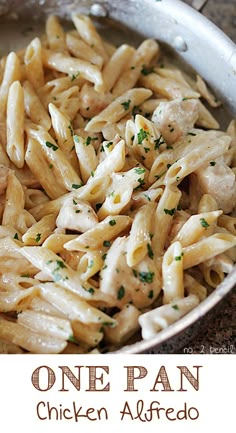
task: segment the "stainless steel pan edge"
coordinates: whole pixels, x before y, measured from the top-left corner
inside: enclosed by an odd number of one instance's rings
[[[100,16],[106,16],[136,31],[145,37],[155,38],[167,44],[179,53],[180,57],[190,65],[208,81],[221,99],[230,110],[232,115],[236,115],[236,46],[226,35],[199,13],[194,10],[179,0],[138,0],[100,1],[96,2],[87,0],[73,1],[64,1],[46,0],[36,1],[32,0],[27,2],[16,1],[8,2],[0,1],[0,11],[12,13],[32,17],[32,9],[34,14],[33,18],[35,22],[47,14],[52,12],[62,16],[68,17],[72,11],[78,11],[82,13],[91,13]],[[231,291],[236,284],[236,268],[212,294],[195,309],[176,323],[157,334],[155,338],[147,341],[141,341],[127,346],[114,353],[142,353],[154,348],[156,353],[173,353],[183,346],[198,333],[200,329],[204,329],[215,314],[222,301]],[[3,3],[7,8],[1,9]]]
[[[36,20],[45,15],[53,12],[69,18],[71,12],[76,10],[87,14],[92,13],[99,16],[108,16],[113,19],[146,37],[152,37],[166,43],[179,53],[181,57],[209,82],[218,95],[234,115],[236,115],[236,46],[221,30],[198,12],[180,0],[117,0],[101,0],[97,2],[89,0],[31,0],[24,2],[17,0],[6,1],[0,0],[0,14],[6,12],[15,12],[32,17]]]

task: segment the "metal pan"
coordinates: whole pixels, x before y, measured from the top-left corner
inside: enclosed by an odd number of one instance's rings
[[[116,0],[101,0],[97,2],[89,0],[35,0],[21,1],[17,0],[5,1],[1,0],[0,5],[0,48],[1,54],[17,47],[24,46],[32,37],[43,29],[43,22],[47,14],[54,13],[66,19],[70,17],[71,12],[76,11],[95,16],[99,30],[113,41],[119,43],[126,41],[136,44],[145,37],[158,39],[166,48],[171,57],[175,56],[176,61],[180,62],[187,68],[191,67],[201,75],[211,86],[217,95],[223,102],[223,109],[219,110],[220,124],[224,127],[229,118],[236,115],[236,46],[225,34],[198,12],[178,0]],[[234,269],[207,299],[191,312],[174,324],[157,334],[155,338],[147,341],[138,341],[123,348],[115,353],[140,353],[155,348],[155,353],[173,353],[183,346],[201,330],[206,327],[218,309],[236,284],[236,269]],[[195,0],[195,4],[199,7],[203,6],[206,1]]]

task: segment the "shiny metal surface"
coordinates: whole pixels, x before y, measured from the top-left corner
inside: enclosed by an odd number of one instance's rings
[[[236,46],[227,36],[198,12],[194,10],[179,0],[165,0],[161,1],[147,0],[121,0],[117,1],[107,0],[95,2],[90,0],[44,0],[23,2],[18,0],[0,1],[0,51],[8,51],[15,46],[25,45],[38,30],[42,29],[41,23],[47,14],[55,13],[65,18],[69,17],[72,11],[77,11],[81,13],[90,14],[97,18],[97,23],[102,32],[112,36],[112,40],[120,43],[128,39],[132,44],[145,37],[151,37],[157,39],[170,49],[174,50],[178,54],[177,58],[194,68],[209,83],[220,99],[224,102],[224,106],[232,115],[236,115]],[[152,340],[139,342],[125,347],[116,353],[134,353],[143,352],[155,347],[155,352],[166,353],[173,353],[183,340],[186,342],[202,329],[216,312],[223,300],[236,284],[236,268],[213,293],[194,310],[173,325],[159,333]],[[21,33],[27,27],[33,29],[27,34]],[[225,112],[220,112],[224,124]]]

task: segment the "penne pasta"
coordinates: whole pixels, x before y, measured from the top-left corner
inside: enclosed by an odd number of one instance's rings
[[[234,118],[225,130],[204,103],[217,110],[220,104],[199,74],[195,78],[174,64],[168,53],[163,55],[161,46],[154,39],[145,39],[136,48],[127,40],[116,46],[100,35],[100,22],[95,25],[90,17],[73,12],[72,19],[73,28],[65,27],[59,17],[50,14],[46,19],[45,34],[35,37],[24,47],[3,57],[0,66],[0,353],[77,354],[95,354],[115,351],[138,340],[151,338],[189,313],[223,282],[225,275],[232,273],[236,262],[236,131]]]

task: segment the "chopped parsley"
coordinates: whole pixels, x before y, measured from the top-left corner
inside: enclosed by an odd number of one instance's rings
[[[134,277],[138,278],[136,277],[138,277],[138,272],[134,269],[132,269],[132,270]]]
[[[35,240],[37,243],[40,242],[41,238],[41,233],[38,233],[36,236]]]
[[[148,298],[152,299],[154,295],[154,291],[152,290],[150,290],[148,296]]]
[[[175,256],[175,261],[181,261],[182,258],[184,254],[183,252],[180,256]]]
[[[53,168],[53,164],[50,163],[49,165],[49,169],[52,169]]]
[[[46,145],[48,148],[52,148],[53,152],[54,151],[58,150],[58,146],[57,146],[54,144],[48,141],[46,141]]]
[[[77,339],[72,335],[70,337],[69,335],[68,341],[75,344],[79,345],[79,343]]]
[[[141,282],[147,283],[151,283],[153,282],[154,272],[138,272],[138,277]]]
[[[81,212],[81,210],[77,209],[75,211],[76,215],[77,214]]]
[[[198,135],[196,133],[188,132],[187,135],[194,136]]]
[[[90,287],[88,290],[88,291],[90,294],[94,294],[95,291],[94,288]]]
[[[19,240],[18,233],[15,233],[14,237],[13,238],[17,240]]]
[[[116,221],[114,219],[109,221],[109,225],[112,226],[116,225]]]
[[[142,174],[146,172],[147,171],[143,168],[141,167],[137,167],[134,169],[135,173],[140,174]]]
[[[169,169],[170,168],[172,164],[168,163],[167,165],[167,169]]]
[[[173,306],[172,304],[172,308],[177,311],[179,310],[179,309],[178,305],[174,304]]]
[[[82,187],[83,186],[82,182],[81,184],[72,184],[72,188],[74,189],[78,189]]]
[[[98,210],[102,207],[102,203],[98,203],[95,205],[96,211],[100,211]]]
[[[124,297],[125,293],[125,289],[124,286],[120,286],[120,287],[117,294],[117,299],[120,300]]]
[[[71,136],[73,136],[73,129],[71,123],[68,125],[68,128],[70,131]]]
[[[79,76],[80,72],[76,72],[78,73],[72,75],[71,80],[72,81],[73,81]]]
[[[176,209],[174,208],[170,209],[164,208],[165,215],[166,214],[172,216],[174,215]]]
[[[143,194],[146,199],[147,199],[150,203],[151,199],[148,195],[149,194],[144,194],[146,193]]]
[[[200,225],[201,223],[202,227],[207,228],[210,226],[208,222],[207,222],[205,218],[200,218]]]
[[[91,173],[91,177],[94,177],[94,171],[91,171],[90,175]]]
[[[103,254],[102,258],[105,262],[106,256],[107,258],[107,253],[105,253],[106,254]]]
[[[138,133],[137,135],[138,139],[138,144],[141,145],[143,141],[144,140],[148,138],[148,132],[146,131],[142,128],[141,128]]]
[[[154,236],[154,234],[150,232],[149,234],[150,240],[151,238],[151,241]]]
[[[158,139],[154,140],[155,146],[155,150],[159,149],[160,146],[165,143],[165,141],[162,135],[160,135],[160,137]]]
[[[210,165],[213,166],[217,165],[216,164],[216,162],[214,161],[210,161]]]
[[[129,111],[131,101],[129,98],[129,100],[122,103],[121,104],[127,112],[128,109]]]
[[[146,76],[150,74],[155,72],[154,68],[152,67],[145,67],[145,66],[144,64],[141,70],[141,73]]]
[[[78,204],[73,198],[73,204],[76,205]]]
[[[109,147],[113,145],[113,144],[112,140],[111,142],[109,142],[104,146],[109,149]]]
[[[104,240],[103,245],[105,247],[110,247],[111,243],[110,241],[106,240]]]
[[[150,244],[147,244],[148,255],[152,260],[154,258],[154,254],[152,248]]]
[[[97,137],[92,137],[88,136],[86,139],[85,144],[87,146],[92,142],[90,141],[96,140],[99,138]]]
[[[67,267],[63,261],[61,260],[56,260],[56,262],[57,266],[53,272],[54,272],[60,269],[67,268]]]

